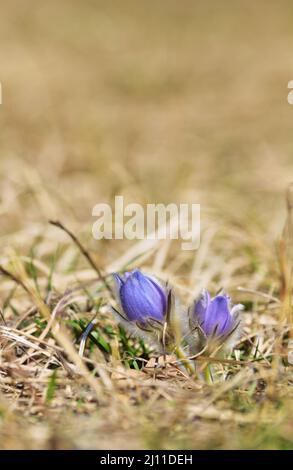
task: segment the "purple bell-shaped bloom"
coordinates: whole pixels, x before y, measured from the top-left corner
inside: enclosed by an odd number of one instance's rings
[[[204,291],[199,300],[195,302],[192,313],[192,320],[198,324],[206,337],[224,338],[229,336],[236,330],[239,325],[238,312],[244,308],[240,303],[231,308],[230,301],[230,297],[225,294],[217,295],[212,300],[208,291]]]
[[[130,273],[126,273],[122,276],[118,274],[114,274],[118,296],[123,312],[127,320],[140,323],[145,324],[151,319],[161,322],[163,323],[167,308],[167,294],[165,289],[153,278],[143,274],[137,269]]]

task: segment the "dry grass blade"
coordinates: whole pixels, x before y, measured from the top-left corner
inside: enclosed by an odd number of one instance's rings
[[[75,366],[74,372],[77,374],[82,374],[90,386],[95,392],[99,403],[103,400],[104,393],[102,388],[97,379],[96,379],[91,375],[75,349],[70,339],[59,323],[57,323],[54,317],[51,326],[53,336],[55,337],[57,341],[62,347]],[[9,271],[2,269],[3,274],[4,273],[20,285],[30,296],[33,302],[46,321],[49,323],[52,317],[48,307],[41,298],[36,289],[28,279],[21,263],[16,256],[12,261],[17,274],[17,275],[12,274],[12,276]],[[109,387],[111,383],[109,379],[103,382]],[[102,373],[102,379],[106,378],[104,370]],[[98,364],[97,369],[99,370]]]
[[[69,236],[79,249],[83,255],[88,261],[91,266],[96,272],[97,273],[99,278],[103,283],[112,297],[116,298],[115,297],[114,293],[110,285],[103,274],[99,267],[93,259],[92,257],[79,240],[73,232],[71,231],[66,227],[59,221],[50,221],[50,225],[51,224],[62,230]]]

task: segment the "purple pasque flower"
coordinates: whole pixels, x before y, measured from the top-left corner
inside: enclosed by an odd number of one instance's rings
[[[225,294],[220,294],[212,298],[207,290],[205,290],[199,299],[194,304],[191,314],[191,318],[194,323],[198,324],[204,334],[208,338],[212,337],[215,338],[225,338],[231,335],[238,327],[240,322],[238,316],[239,311],[243,310],[244,306],[240,304],[233,306],[231,309],[231,304],[230,297]]]
[[[137,322],[145,325],[151,319],[162,323],[166,314],[167,306],[167,291],[161,286],[157,280],[150,276],[144,275],[140,270],[136,269],[129,273],[125,273],[124,276],[117,274],[117,273],[113,275],[116,282],[116,287],[119,300],[124,314],[127,320],[133,322]]]

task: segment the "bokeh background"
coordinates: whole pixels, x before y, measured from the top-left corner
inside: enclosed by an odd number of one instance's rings
[[[202,242],[199,252],[182,253],[178,248],[156,253],[152,271],[177,281],[191,295],[205,285],[215,291],[224,286],[241,300],[235,289],[240,286],[277,294],[279,283],[274,243],[282,231],[286,211],[284,193],[293,176],[293,107],[288,104],[288,82],[293,79],[293,3],[289,0],[272,1],[222,0],[122,0],[53,0],[46,2],[31,0],[12,0],[1,5],[0,24],[0,79],[2,86],[2,102],[0,109],[0,263],[6,265],[12,252],[25,259],[35,245],[34,255],[40,271],[40,286],[46,285],[49,268],[45,264],[61,244],[64,249],[56,267],[56,284],[62,293],[74,280],[93,278],[93,273],[64,234],[48,224],[48,219],[59,219],[74,231],[84,242],[105,272],[133,246],[129,241],[94,241],[91,234],[93,205],[102,202],[113,203],[114,195],[123,195],[127,202],[149,203],[192,202],[201,204]],[[76,423],[68,426],[68,440],[57,442],[54,418],[52,427],[39,428],[32,425],[27,435],[14,419],[3,427],[2,446],[53,448],[65,445],[69,447],[108,446],[110,434],[113,446],[144,445],[136,441],[138,433],[135,422],[143,423],[145,411],[139,416],[134,409],[126,409],[123,419],[118,413],[109,418],[108,410],[104,409],[101,424],[93,414],[91,429],[85,416],[80,417],[83,431],[77,431]],[[245,447],[253,444],[249,437],[239,438],[228,418],[226,442],[221,442],[222,425],[219,420],[212,429],[200,423],[200,431],[186,443],[182,437],[176,445]],[[157,419],[152,417],[143,429],[149,446],[171,445],[165,430],[152,428]],[[271,323],[263,311],[246,317],[252,330]],[[5,319],[12,322],[15,310],[30,307],[22,297],[13,299],[14,310],[5,309]],[[2,306],[14,285],[11,281],[1,278],[0,295]],[[172,427],[178,418],[158,406],[162,420]],[[290,419],[280,433],[290,440],[293,425]],[[268,438],[267,447],[278,446],[274,436]],[[19,402],[18,406],[26,416],[28,408]],[[62,436],[64,418],[57,425]],[[123,436],[118,428],[123,421]],[[76,428],[76,436],[69,435]]]
[[[54,217],[81,222],[85,230],[91,230],[93,205],[98,202],[112,202],[115,193],[139,202],[195,201],[248,220],[252,216],[272,222],[280,212],[284,190],[292,177],[292,142],[293,108],[287,101],[287,84],[293,77],[293,45],[292,22],[293,8],[291,2],[199,1],[82,1],[41,2],[16,0],[2,5],[0,23],[1,79],[3,90],[3,103],[0,108],[1,216],[1,232],[5,234]]]

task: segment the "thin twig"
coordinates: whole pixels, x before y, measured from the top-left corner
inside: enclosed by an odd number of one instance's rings
[[[257,295],[266,299],[269,301],[272,301],[277,303],[280,304],[280,300],[276,297],[262,292],[251,289],[240,287],[239,287],[236,289],[240,292],[244,293],[248,293],[252,294]]]
[[[115,298],[114,292],[99,267],[96,263],[92,257],[73,232],[72,232],[59,221],[56,221],[50,220],[49,223],[54,226],[61,229],[62,230],[69,236],[79,249],[80,251],[87,260],[91,266],[96,272],[97,273],[99,278],[103,283],[112,297]]]
[[[28,293],[29,293],[29,289],[27,287],[22,281],[21,279],[17,278],[14,274],[7,270],[1,265],[0,266],[0,273],[14,281],[15,283],[19,285]]]

